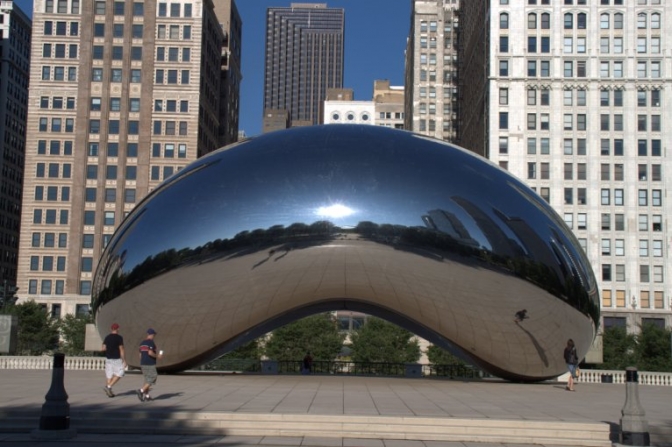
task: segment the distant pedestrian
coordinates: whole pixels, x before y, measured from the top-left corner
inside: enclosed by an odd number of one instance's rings
[[[312,370],[313,359],[311,354],[309,350],[304,357],[303,362],[303,367],[302,369],[304,374],[309,374],[313,371]]]
[[[102,345],[102,351],[106,354],[105,371],[107,382],[104,390],[108,397],[115,397],[112,387],[123,377],[127,366],[123,341],[123,337],[118,332],[120,325],[114,322],[111,326],[111,332],[105,338]]]
[[[158,351],[154,340],[156,333],[155,329],[149,328],[145,339],[141,343],[139,349],[140,364],[144,379],[144,382],[142,387],[136,391],[138,397],[141,402],[151,401],[152,399],[149,393],[151,386],[155,384],[157,380],[157,374],[156,363],[157,359],[161,359],[163,355],[163,350]]]
[[[565,390],[571,391],[575,391],[574,386],[574,380],[577,376],[577,368],[579,361],[575,345],[572,339],[568,339],[567,344],[564,350],[564,357],[569,373],[569,377],[567,385]]]

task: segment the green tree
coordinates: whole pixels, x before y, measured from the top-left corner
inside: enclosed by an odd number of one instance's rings
[[[257,371],[259,366],[259,361],[261,357],[261,351],[259,339],[255,339],[241,346],[202,366],[201,369],[205,370],[224,371]]]
[[[18,316],[18,328],[17,353],[20,355],[40,355],[57,349],[59,340],[59,321],[50,317],[46,309],[32,300],[11,306],[6,310],[11,314]]]
[[[627,367],[636,365],[635,349],[636,345],[636,337],[632,334],[628,334],[626,328],[622,327],[611,327],[604,330],[603,337],[603,363],[602,368],[616,370],[621,370]]]
[[[93,322],[91,315],[79,315],[67,314],[62,320],[60,326],[60,331],[62,339],[61,346],[62,350],[65,354],[74,356],[91,355],[84,350],[85,345],[86,325]]]
[[[352,360],[358,362],[416,363],[422,354],[417,340],[412,333],[396,325],[379,318],[371,317],[366,322],[359,330],[352,333],[351,338]]]
[[[302,360],[308,350],[310,351],[314,360],[321,360],[330,361],[335,359],[342,347],[345,335],[338,332],[338,324],[329,313],[321,313],[298,320],[273,331],[271,336],[264,346],[264,353],[268,358],[279,361]]]
[[[640,332],[636,337],[635,355],[637,360],[636,365],[639,370],[646,371],[672,372],[672,363],[670,343],[671,331],[664,329],[652,324],[645,324],[640,327]]]
[[[427,349],[426,353],[429,363],[435,365],[465,365],[466,363],[462,360],[448,351],[438,346],[434,345],[430,345]]]

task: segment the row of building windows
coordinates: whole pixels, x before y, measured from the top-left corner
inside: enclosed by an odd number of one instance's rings
[[[112,3],[111,13],[116,16],[125,16],[127,2],[121,1],[116,1]],[[134,2],[130,5],[132,15],[136,17],[140,17],[144,16],[144,2]],[[96,15],[106,15],[106,5],[111,2],[108,2],[101,0],[97,0],[94,4],[94,10]]]
[[[657,79],[662,77],[662,62],[658,61],[638,60],[636,64],[636,77],[639,79]],[[582,60],[565,60],[563,63],[563,77],[568,78],[584,78],[588,77],[587,70],[588,61]],[[551,77],[552,60],[527,60],[526,76],[531,77]],[[600,61],[600,68],[599,77],[604,78],[608,78],[621,79],[625,77],[624,68],[624,61]],[[499,75],[503,77],[509,77],[509,60],[499,60]]]
[[[70,199],[70,186],[48,186],[36,185],[34,189],[34,201],[55,201],[59,200],[59,188],[60,190],[60,201],[64,202],[68,202]]]
[[[626,269],[624,264],[618,264],[614,265],[610,264],[601,264],[601,275],[602,281],[607,281],[626,282]],[[663,266],[653,266],[653,283],[661,283],[664,281],[663,276]],[[649,280],[639,282],[650,282],[650,273],[647,264],[647,268],[643,273],[640,268],[640,281],[642,277]]]
[[[577,224],[576,229],[581,230],[587,230],[588,224],[588,215],[585,213],[576,213],[576,220]],[[610,214],[604,213],[600,221],[600,229],[611,230]],[[662,245],[663,241],[659,240],[655,240],[653,243],[653,257],[662,257]],[[570,229],[574,229],[574,213],[564,213],[564,220],[566,224]],[[640,250],[640,256],[649,256],[648,251],[648,242],[640,242],[640,248],[647,247],[646,251]],[[662,215],[654,215],[656,218]],[[623,231],[625,230],[620,230],[616,229],[616,231]],[[605,216],[609,216],[608,220]],[[658,223],[662,225],[660,221]],[[647,219],[648,215],[646,215]]]
[[[639,303],[639,307],[643,309],[665,309],[665,303],[664,292],[660,291],[640,291]],[[626,290],[616,290],[615,292],[609,289],[602,289],[602,306],[606,308],[616,307],[617,308],[626,308]],[[625,327],[625,317],[621,322],[619,317],[605,317],[605,329],[608,325]],[[642,318],[642,325],[648,321],[660,327],[660,324],[651,320],[657,320],[659,319],[647,318]],[[637,306],[634,296],[631,304],[634,308]],[[664,319],[661,326],[664,328]]]
[[[171,62],[190,62],[191,48],[187,47],[180,48],[178,47],[156,47],[156,61],[162,62],[166,61]],[[181,58],[179,57],[181,52]]]
[[[86,169],[86,180],[97,180],[99,176],[99,171],[103,171],[103,167],[96,164],[87,164]],[[104,167],[105,176],[105,180],[118,180],[118,165],[108,165]],[[137,166],[131,165],[127,165],[125,168],[125,180],[137,180]]]
[[[581,131],[586,131],[588,126],[586,114],[563,114],[562,125],[562,129],[566,131],[576,130]],[[639,114],[637,117],[637,131],[644,132],[661,132],[661,119],[660,115],[645,115]],[[527,113],[527,130],[550,130],[550,113]],[[607,114],[600,114],[600,131],[607,131],[612,130],[617,131],[623,131],[623,114],[617,114],[611,115]],[[509,128],[509,112],[501,111],[499,114],[499,129],[506,130]],[[658,143],[656,152],[660,153],[660,147]],[[638,140],[645,144],[647,140]],[[608,141],[606,138],[602,141]]]
[[[120,150],[120,144],[116,142],[108,142],[106,146],[101,149],[101,142],[90,142],[88,145],[87,155],[90,157],[99,157],[104,148],[107,158],[116,158],[122,153]],[[126,158],[134,158],[138,157],[138,143],[130,142],[125,144],[125,152]],[[122,143],[121,149],[123,152],[124,146]]]
[[[567,30],[572,29],[578,29],[583,30],[587,29],[587,14],[582,12],[576,13],[569,12],[564,14],[563,19],[563,28]],[[661,14],[657,12],[648,13],[646,12],[640,12],[637,16],[637,29],[661,29]],[[610,29],[624,29],[624,14],[619,12],[614,13],[601,13],[599,26],[601,30]],[[538,13],[529,13],[527,17],[527,28],[530,29],[550,29],[551,25],[550,14],[546,13],[536,14]],[[510,28],[510,16],[508,12],[501,12],[499,18],[499,29],[505,30]]]
[[[647,140],[641,139],[637,141],[637,155],[640,157],[648,157],[646,156],[658,157],[662,156],[662,151],[661,140],[657,139]],[[624,156],[624,144],[622,139],[600,139],[600,156]],[[563,155],[578,155],[583,156],[587,155],[587,147],[585,138],[579,138],[575,139],[567,138],[563,140]],[[533,155],[538,153],[542,155],[550,155],[550,138],[527,137],[527,154]],[[509,150],[509,138],[506,136],[499,136],[499,154],[508,154]],[[655,166],[652,170],[652,175],[655,177],[658,172]]]
[[[118,97],[112,97],[108,99],[109,111],[114,112],[120,112],[122,109],[122,98]],[[140,112],[140,104],[141,106],[140,98],[128,98],[128,108],[129,112]],[[91,97],[90,104],[90,111],[101,111],[103,99],[100,97]]]
[[[74,97],[68,97],[64,99],[63,97],[52,97],[44,96],[40,98],[40,108],[45,109],[70,110],[74,110],[75,108],[76,101]]]
[[[585,54],[587,50],[586,41],[587,37],[579,37],[565,36],[563,39],[563,54]],[[661,37],[637,37],[637,53],[642,54],[646,53],[655,54],[661,54]],[[624,50],[622,37],[600,37],[600,54],[622,54]],[[537,37],[529,35],[526,49],[528,53],[550,53],[550,37],[546,36]],[[501,35],[499,39],[499,52],[504,53],[509,53],[509,36],[505,35]]]
[[[650,91],[642,90],[638,90],[636,94],[636,103],[637,107],[660,107],[661,99],[661,91],[656,88]],[[600,106],[605,107],[624,107],[624,90],[610,90],[604,89],[600,91]],[[527,91],[527,105],[536,105],[549,106],[551,102],[550,88],[529,88]],[[575,90],[563,90],[563,106],[586,106],[586,89],[579,89]],[[499,105],[509,105],[509,88],[499,88]]]
[[[79,36],[79,22],[53,21],[44,21],[44,29],[43,34],[46,35],[67,36],[65,35],[74,36]]]
[[[112,68],[109,72],[110,75],[108,81],[111,82],[123,82],[124,79],[123,74],[123,70],[120,68]],[[92,82],[104,82],[104,69],[101,67],[93,67],[92,70]],[[142,79],[141,74],[141,69],[130,69],[130,75],[129,79],[131,83],[141,83]]]
[[[663,240],[655,240],[651,241],[647,239],[638,240],[638,251],[639,257],[662,257],[663,249]],[[604,256],[625,256],[626,248],[625,239],[617,239],[613,240],[613,251],[612,248],[612,239],[601,239],[601,246],[600,253]],[[662,266],[655,266],[661,270],[660,276],[662,279]]]
[[[73,82],[77,81],[77,66],[42,66],[41,79],[47,81],[64,81]]]
[[[112,46],[111,48],[109,57],[113,60],[117,60],[121,61],[124,57],[124,46]],[[130,57],[131,61],[142,61],[143,47],[139,46],[133,46],[130,50]],[[94,60],[104,60],[105,47],[102,45],[93,45],[92,58]]]
[[[113,23],[112,26],[112,38],[124,38],[125,23]],[[94,28],[93,32],[94,38],[105,38],[106,24],[101,22],[96,22],[98,23],[94,23]],[[136,24],[134,23],[131,28],[131,37],[134,39],[142,39],[144,31],[144,24]]]
[[[187,145],[183,143],[179,144],[171,143],[153,143],[152,148],[152,158],[175,158],[177,155],[177,158],[186,158],[187,154]]]
[[[78,44],[63,44],[65,43],[57,44],[45,43],[43,45],[42,58],[63,58],[78,59]]]
[[[60,225],[67,225],[69,222],[69,211],[65,209],[58,210],[54,209],[44,209],[38,208],[34,209],[33,216],[33,224]]]
[[[124,188],[123,193],[123,202],[129,204],[136,203],[136,188]],[[104,188],[104,203],[116,203],[117,199],[117,188]],[[97,201],[97,188],[93,187],[87,187],[85,190],[85,202],[94,203]],[[132,168],[127,166],[127,176],[128,174],[128,168]],[[135,171],[136,167],[132,167],[134,171]],[[133,174],[135,177],[135,172]]]
[[[623,5],[625,0],[599,0],[599,5],[603,6],[616,5]],[[649,4],[654,5],[660,5],[662,0],[636,0],[636,5],[641,6]],[[589,0],[576,0],[576,2],[573,0],[562,0],[562,3],[562,4],[567,5],[587,5]],[[552,0],[527,0],[527,5],[535,5],[539,4],[544,5],[550,5]],[[500,0],[500,5],[509,5],[509,0]],[[594,2],[598,4],[597,0]],[[561,3],[559,0],[558,3]]]
[[[58,163],[51,163],[47,164],[43,163],[37,163],[36,165],[35,178],[42,178],[46,177],[51,178],[71,178],[72,169],[72,165],[69,163],[63,163],[62,165]]]
[[[659,164],[648,165],[639,163],[637,173],[639,181],[662,181],[662,166]],[[624,171],[623,164],[613,164],[613,177],[612,174],[612,165],[607,163],[600,164],[600,180],[605,181],[612,181],[610,180],[620,181],[624,181]],[[586,163],[564,163],[564,180],[573,180],[575,167],[576,167],[576,180],[586,180]]]
[[[47,13],[70,14],[80,14],[80,0],[45,0],[44,5],[44,12]]]
[[[188,85],[190,82],[190,70],[171,70],[157,69],[155,72],[155,84],[175,84]]]
[[[29,279],[28,295],[38,295],[38,280],[40,285],[40,295],[63,295],[65,282],[64,280],[57,280],[53,281],[49,279],[44,279],[40,280],[34,279]],[[91,280],[81,280],[79,284],[79,295],[91,295]],[[88,315],[89,311],[89,305],[76,305],[77,315]],[[56,318],[60,317],[60,304],[52,304],[52,316]],[[43,304],[44,308],[46,309],[47,304]]]
[[[44,234],[39,232],[33,232],[31,238],[31,246],[34,248],[38,248],[42,247],[47,248],[67,248],[68,233],[61,233],[45,232]]]
[[[62,171],[58,170],[61,166],[57,163],[48,163],[48,178],[71,178],[71,164],[62,164]],[[117,180],[118,176],[118,165],[107,165],[105,168],[105,180]],[[86,171],[86,180],[97,180],[99,175],[99,165],[89,164]],[[125,180],[137,180],[137,166],[129,165],[125,167]],[[163,158],[174,158],[175,154],[175,144],[164,144]],[[37,163],[36,168],[36,178],[45,178],[45,163]],[[154,165],[151,169],[151,180],[161,180],[160,171],[160,167]],[[170,177],[174,173],[174,168],[166,165],[163,169],[163,179]],[[152,156],[156,158],[161,157],[161,144],[157,143],[153,145],[153,151]],[[177,158],[186,158],[186,145],[178,145]]]

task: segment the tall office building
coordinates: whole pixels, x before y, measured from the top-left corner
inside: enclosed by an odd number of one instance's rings
[[[662,123],[669,122],[672,109],[672,28],[664,25],[672,16],[672,3],[661,0],[570,0],[562,2],[531,0],[520,2],[478,0],[461,3],[461,29],[459,57],[461,116],[459,144],[484,155],[522,179],[546,199],[573,230],[591,262],[599,284],[604,327],[625,325],[634,333],[642,322],[672,327],[672,289],[670,212],[672,205],[672,166],[665,142],[671,141],[672,129]]]
[[[24,170],[25,142],[30,62],[31,20],[13,1],[1,1],[0,7],[0,169],[0,266],[0,297],[4,298],[5,293],[9,294],[16,284],[21,212],[21,200]]]
[[[405,129],[448,141],[455,141],[457,133],[457,38],[458,18],[457,9],[459,5],[457,0],[414,0],[412,5],[410,33],[407,41],[405,69]]]
[[[288,7],[268,8],[266,20],[266,34],[263,131],[267,132],[288,127],[320,124],[322,115],[322,106],[328,88],[342,88],[344,67],[344,9],[328,8],[327,4],[315,3],[293,3]]]
[[[34,3],[32,53],[26,148],[26,164],[18,272],[19,300],[31,299],[49,306],[52,315],[86,312],[90,303],[91,283],[98,259],[119,223],[139,201],[161,182],[200,156],[220,147],[220,137],[229,133],[221,130],[222,88],[223,55],[230,54],[224,43],[240,42],[240,36],[225,36],[224,31],[240,33],[240,27],[222,27],[224,22],[239,22],[239,18],[218,18],[214,11],[228,11],[233,15],[236,7],[226,6],[231,0],[195,2],[180,0],[166,2],[151,0],[122,1],[38,0]]]

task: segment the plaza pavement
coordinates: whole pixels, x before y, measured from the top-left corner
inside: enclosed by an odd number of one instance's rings
[[[419,417],[509,421],[583,422],[608,424],[613,430],[618,427],[625,398],[625,386],[621,384],[578,384],[576,393],[565,391],[563,383],[518,384],[495,380],[483,381],[342,376],[242,375],[189,373],[176,375],[161,375],[153,392],[154,401],[141,403],[133,392],[141,385],[142,376],[136,372],[130,373],[115,386],[116,398],[108,398],[103,391],[104,375],[103,371],[73,371],[65,370],[65,383],[71,418],[89,412],[111,415],[135,412],[164,414],[168,412],[218,412],[248,414],[254,413],[344,417],[348,416]],[[73,439],[58,442],[34,441],[26,429],[22,434],[12,423],[10,415],[27,414],[34,419],[34,429],[38,428],[40,412],[51,383],[52,370],[0,370],[0,444],[24,447],[55,445],[72,445],[76,447],[137,445],[148,446],[271,446],[408,447],[510,447],[515,444],[493,443],[422,441],[320,437],[228,436],[198,436],[194,434],[153,434],[150,426],[147,434],[94,434],[81,432]],[[639,398],[649,424],[653,445],[672,447],[672,388],[639,385]]]

